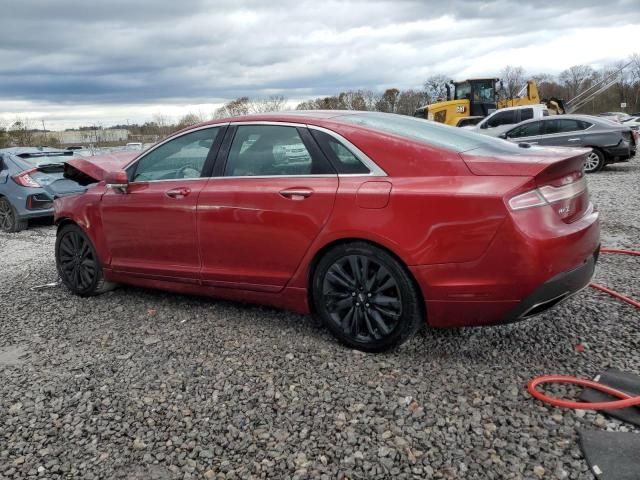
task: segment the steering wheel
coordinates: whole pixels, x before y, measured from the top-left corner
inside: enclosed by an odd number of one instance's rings
[[[177,171],[178,178],[196,178],[200,177],[201,173],[196,169],[191,166],[187,165],[182,167]]]

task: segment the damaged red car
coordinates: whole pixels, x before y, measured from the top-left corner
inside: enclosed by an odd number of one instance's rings
[[[409,339],[423,324],[433,327],[494,325],[525,319],[545,311],[589,285],[599,251],[599,215],[590,201],[582,166],[589,149],[547,148],[518,145],[420,119],[372,112],[302,111],[216,120],[182,130],[143,152],[69,160],[64,176],[85,186],[85,192],[55,199],[57,238],[55,252],[59,275],[70,291],[83,296],[98,294],[119,283],[263,304],[317,315],[340,342],[365,351],[384,351]]]

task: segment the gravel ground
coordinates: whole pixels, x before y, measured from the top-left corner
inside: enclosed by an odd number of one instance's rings
[[[575,374],[589,378],[609,366],[640,373],[640,313],[590,288],[552,312],[531,321],[500,327],[423,332],[393,353],[373,355],[346,350],[308,317],[271,309],[126,287],[96,298],[80,299],[61,288],[29,289],[55,279],[53,226],[41,225],[18,234],[0,236],[0,478],[208,478],[414,478],[485,479],[592,478],[577,445],[577,427],[629,431],[631,427],[590,412],[565,411],[547,407],[532,399],[524,389],[528,378],[545,373]],[[592,194],[602,211],[603,245],[640,248],[640,165],[637,159],[589,177]],[[637,259],[603,256],[596,279],[640,299]],[[574,350],[579,342],[587,347],[581,354]]]

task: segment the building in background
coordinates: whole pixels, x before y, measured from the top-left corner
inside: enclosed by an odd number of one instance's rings
[[[129,139],[129,131],[125,129],[102,129],[86,130],[73,130],[54,132],[47,132],[48,137],[57,139],[61,145],[76,144],[95,144],[125,142]]]

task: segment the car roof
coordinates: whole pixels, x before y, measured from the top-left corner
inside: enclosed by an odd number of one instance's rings
[[[548,107],[544,104],[533,104],[529,105],[525,105],[500,108],[491,114],[503,111],[519,110],[527,108],[542,109],[547,109]]]
[[[6,148],[0,149],[0,153],[6,153],[18,156],[23,155],[33,154],[56,153],[61,153],[67,150],[49,147],[10,147]]]
[[[608,128],[615,127],[621,127],[622,125],[603,118],[590,115],[578,114],[563,114],[561,115],[552,115],[540,118],[527,120],[519,123],[509,130],[510,131],[523,125],[535,122],[546,122],[558,119],[578,120],[592,123],[600,127]]]

